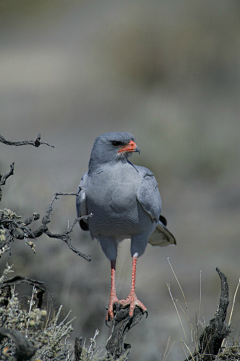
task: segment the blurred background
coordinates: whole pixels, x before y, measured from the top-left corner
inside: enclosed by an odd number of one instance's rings
[[[12,141],[35,139],[40,131],[43,140],[55,145],[54,150],[44,145],[37,149],[31,146],[17,147],[0,144],[0,174],[8,172],[10,163],[15,161],[15,173],[2,188],[3,194],[1,209],[10,208],[25,219],[34,212],[44,215],[55,192],[75,192],[82,174],[87,171],[89,156],[95,138],[102,133],[112,131],[132,131],[142,155],[135,154],[131,160],[152,170],[158,181],[163,203],[163,214],[168,220],[168,227],[177,239],[177,246],[154,248],[149,245],[144,255],[139,259],[137,273],[137,296],[148,308],[150,316],[129,333],[126,341],[132,345],[130,360],[162,360],[169,336],[176,341],[167,360],[183,360],[185,356],[179,338],[185,338],[166,284],[170,284],[173,295],[185,309],[184,301],[168,261],[168,256],[183,289],[188,305],[189,316],[195,330],[198,316],[201,323],[208,322],[213,317],[220,294],[220,280],[214,268],[218,267],[227,276],[230,289],[230,307],[240,274],[239,258],[240,174],[239,164],[240,104],[240,4],[238,0],[188,0],[181,2],[174,0],[104,0],[100,1],[62,0],[20,0],[0,0],[1,53],[0,58],[0,134]],[[88,262],[72,253],[64,243],[44,236],[36,241],[36,255],[21,241],[13,243],[11,259],[6,253],[0,260],[0,270],[4,269],[6,262],[13,264],[16,274],[44,281],[54,308],[64,304],[64,315],[70,310],[75,319],[73,336],[93,337],[96,328],[101,331],[97,342],[102,348],[110,332],[104,323],[110,288],[110,265],[96,241],[92,242],[89,235],[76,226],[72,235],[73,243],[81,252],[92,255],[92,261]],[[119,298],[125,298],[130,291],[131,269],[130,246],[127,241],[120,244],[117,265],[117,293]],[[52,232],[64,232],[75,217],[75,196],[69,196],[55,201],[53,220],[49,227]],[[238,293],[232,322],[234,340],[239,337],[240,297]],[[185,316],[180,312],[190,348],[191,344],[190,328]],[[200,302],[200,273],[201,277],[201,306]]]

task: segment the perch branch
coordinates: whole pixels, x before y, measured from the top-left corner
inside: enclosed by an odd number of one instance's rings
[[[121,356],[123,356],[127,358],[129,354],[131,349],[131,345],[124,343],[127,333],[132,327],[139,323],[142,318],[144,314],[142,310],[137,306],[134,311],[133,317],[129,316],[129,306],[125,308],[120,308],[121,306],[117,304],[115,311],[115,316],[113,320],[113,324],[112,328],[111,335],[108,340],[106,346],[108,353],[108,358],[116,360]]]

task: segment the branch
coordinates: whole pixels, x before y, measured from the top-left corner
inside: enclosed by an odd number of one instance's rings
[[[217,268],[216,269],[221,281],[221,293],[219,303],[216,311],[215,316],[206,327],[199,339],[199,349],[193,354],[194,360],[191,355],[187,360],[193,360],[212,361],[218,353],[221,346],[222,342],[231,332],[230,327],[225,324],[227,309],[229,302],[229,292],[227,280],[226,276]]]
[[[70,192],[72,193],[55,193],[50,204],[48,209],[42,219],[42,224],[37,230],[33,231],[28,227],[32,222],[39,219],[40,215],[36,213],[29,217],[23,222],[19,220],[20,216],[8,209],[1,210],[0,227],[1,225],[0,234],[0,255],[8,250],[11,256],[11,250],[10,243],[17,239],[24,239],[26,244],[35,252],[35,244],[28,239],[34,239],[39,238],[42,234],[46,234],[50,238],[60,239],[66,243],[71,250],[79,256],[87,260],[87,261],[91,261],[91,255],[86,255],[77,250],[71,243],[71,239],[69,235],[73,230],[76,223],[82,219],[86,219],[92,216],[92,214],[86,216],[80,217],[75,219],[71,227],[68,228],[67,231],[61,234],[55,234],[51,232],[48,228],[47,224],[51,222],[54,201],[60,197],[58,196],[72,195],[76,195],[78,194]]]
[[[44,144],[52,148],[54,148],[55,147],[46,142],[42,142],[41,140],[41,136],[40,132],[35,140],[26,140],[18,142],[16,142],[10,141],[6,139],[0,134],[0,142],[2,142],[4,144],[18,146],[26,145],[28,144],[38,147],[43,144]],[[2,194],[1,185],[5,185],[7,178],[9,178],[14,172],[14,164],[13,162],[10,166],[10,171],[6,174],[3,177],[0,173],[0,202],[2,198]]]
[[[221,281],[221,293],[220,297],[219,304],[215,313],[215,317],[211,320],[210,319],[210,324],[206,327],[199,340],[200,341],[199,352],[202,354],[207,354],[203,356],[203,361],[212,360],[212,355],[217,355],[220,348],[223,340],[230,334],[230,329],[225,323],[227,309],[229,302],[229,296],[227,280],[226,276],[217,268],[216,269]]]
[[[129,316],[129,306],[125,308],[120,308],[121,306],[117,304],[115,311],[115,316],[113,320],[113,323],[111,335],[107,341],[106,348],[108,352],[108,356],[111,361],[112,357],[115,361],[121,356],[126,357],[120,360],[127,360],[129,354],[131,349],[131,345],[124,343],[127,333],[132,327],[139,323],[142,318],[144,314],[142,310],[137,306],[134,311],[133,317]]]
[[[42,142],[41,140],[41,136],[40,132],[35,140],[25,140],[17,142],[10,141],[5,139],[1,134],[0,137],[0,142],[4,143],[4,144],[17,146],[28,145],[26,144],[32,145],[36,147],[38,147],[43,144],[44,144],[52,148],[54,148],[55,147],[46,142]]]

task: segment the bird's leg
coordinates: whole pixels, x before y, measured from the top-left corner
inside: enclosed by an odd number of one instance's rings
[[[114,317],[113,309],[114,303],[119,303],[119,301],[116,295],[115,275],[116,260],[111,260],[111,287],[109,303],[108,310],[106,318],[106,321],[112,320]]]
[[[142,311],[147,313],[147,309],[143,304],[143,303],[139,301],[137,297],[135,292],[136,274],[136,267],[137,263],[138,253],[136,253],[133,255],[132,262],[132,277],[131,288],[130,292],[128,296],[125,300],[121,300],[119,301],[122,306],[125,306],[130,305],[129,314],[132,318],[134,310],[136,306],[140,307],[142,310]]]

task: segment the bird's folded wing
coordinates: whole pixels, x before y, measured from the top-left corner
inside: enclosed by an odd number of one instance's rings
[[[176,241],[174,237],[171,233],[167,228],[166,226],[165,226],[159,221],[154,232],[150,235],[149,240],[148,242],[153,246],[158,246],[162,247],[167,246],[171,244],[176,244]]]
[[[86,181],[87,173],[85,173],[82,178],[78,188],[78,194],[76,198],[76,204],[77,216],[80,217],[88,215],[87,209],[86,194],[83,188]],[[87,219],[83,219],[78,223],[80,223],[80,227],[84,230],[88,230],[88,224]]]
[[[80,217],[86,215],[87,215],[86,197],[86,194],[83,188],[84,186],[85,181],[87,174],[85,173],[82,177],[80,182],[79,185],[77,194],[78,194],[76,198],[76,204],[77,216]]]
[[[153,173],[148,170],[147,170],[144,175],[140,186],[137,193],[137,199],[142,206],[145,212],[149,214],[152,219],[153,220],[157,222],[159,218],[159,216],[161,212],[161,199],[159,191],[157,186],[158,186],[157,182],[153,174]],[[145,170],[142,166],[141,169]],[[138,169],[140,169],[141,168],[139,166]]]

